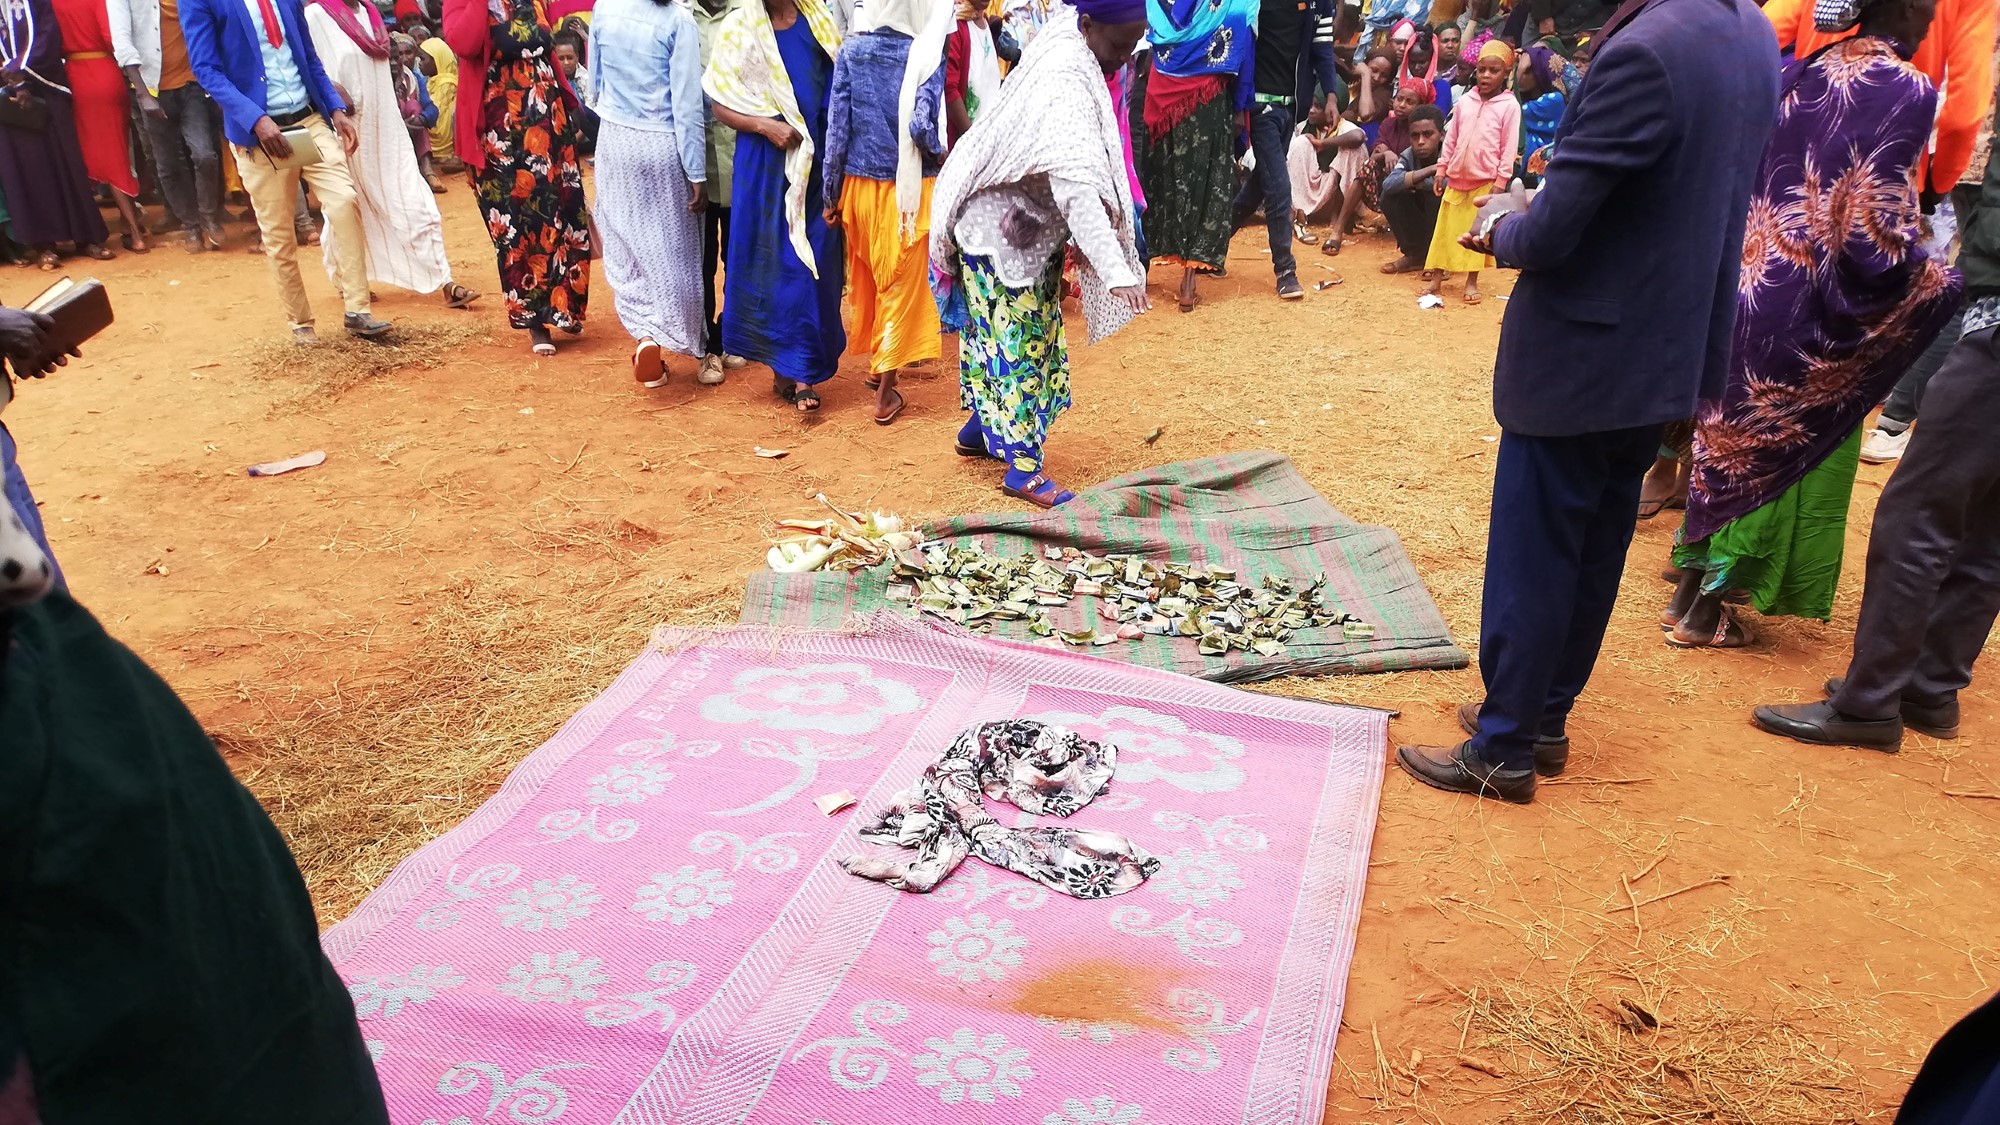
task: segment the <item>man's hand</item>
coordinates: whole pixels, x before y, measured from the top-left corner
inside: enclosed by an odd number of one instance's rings
[[[1144,284],[1115,288],[1111,290],[1112,295],[1120,299],[1135,315],[1144,313],[1152,307]]]
[[[331,116],[331,122],[340,139],[346,156],[351,158],[356,152],[360,144],[358,131],[350,117],[343,111],[335,110]]]
[[[1529,205],[1529,195],[1517,179],[1508,190],[1492,192],[1479,201],[1474,226],[1459,239],[1462,246],[1488,255],[1493,254],[1493,234],[1504,218],[1525,211]]]
[[[51,348],[48,333],[54,322],[45,315],[15,308],[0,308],[0,355],[17,363],[24,363],[35,360]]]
[[[143,115],[154,120],[165,120],[167,116],[166,112],[154,95],[142,86],[135,91],[138,106]]]
[[[783,150],[789,151],[801,142],[801,134],[782,119],[772,118],[767,120],[761,132],[767,141]]]
[[[266,115],[259,118],[253,126],[253,136],[261,150],[274,161],[287,159],[291,156],[292,150],[281,129],[270,116]]]

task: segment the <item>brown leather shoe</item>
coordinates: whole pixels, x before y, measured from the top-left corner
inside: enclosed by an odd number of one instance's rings
[[[1565,771],[1570,749],[1570,740],[1566,734],[1538,736],[1535,745],[1535,773],[1544,777],[1558,776]],[[1461,727],[1468,735],[1477,736],[1479,729],[1479,713],[1482,701],[1472,701],[1460,705],[1457,711],[1458,720]]]
[[[1900,714],[1905,728],[1931,737],[1947,740],[1956,739],[1960,732],[1960,709],[1956,700],[1940,705],[1925,705],[1903,699],[1900,708]],[[1826,696],[1829,700],[1838,694],[1844,684],[1844,676],[1827,679],[1824,685]]]
[[[1472,753],[1469,741],[1452,748],[1409,746],[1397,748],[1397,763],[1416,780],[1437,789],[1499,799],[1513,803],[1526,804],[1532,802],[1536,784],[1536,772],[1530,769],[1508,770],[1488,764]]]
[[[1809,744],[1858,747],[1892,753],[1900,751],[1904,724],[1900,717],[1883,720],[1858,719],[1839,712],[1829,701],[1802,704],[1758,706],[1753,712],[1753,723],[1762,730]]]

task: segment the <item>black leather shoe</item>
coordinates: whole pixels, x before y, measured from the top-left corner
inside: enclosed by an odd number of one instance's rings
[[[1753,722],[1760,729],[1811,744],[1858,747],[1893,753],[1900,751],[1904,724],[1901,718],[1878,720],[1857,719],[1840,713],[1827,701],[1802,704],[1758,706],[1753,713]]]
[[[1905,728],[1928,736],[1946,740],[1958,738],[1960,731],[1960,709],[1956,699],[1946,704],[1932,706],[1904,700],[1899,709]],[[1828,700],[1838,694],[1844,684],[1844,677],[1834,677],[1825,681],[1824,688]]]
[[[362,314],[348,313],[344,315],[343,324],[348,333],[359,338],[371,340],[379,339],[389,333],[393,327],[391,323],[374,318],[371,314]]]
[[[1500,799],[1513,803],[1527,804],[1532,802],[1536,786],[1536,771],[1528,769],[1508,770],[1489,765],[1471,752],[1470,742],[1451,748],[1407,746],[1397,748],[1397,761],[1404,770],[1422,783],[1438,789]]]
[[[1559,776],[1566,767],[1570,749],[1570,741],[1566,734],[1550,735],[1545,734],[1538,737],[1535,744],[1534,764],[1536,774],[1545,777]],[[1468,735],[1477,736],[1479,729],[1479,712],[1483,703],[1477,701],[1461,704],[1457,711],[1458,720],[1461,727]]]

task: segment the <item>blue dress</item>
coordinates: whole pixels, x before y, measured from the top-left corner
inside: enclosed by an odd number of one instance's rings
[[[816,151],[805,202],[806,229],[820,275],[816,280],[791,246],[785,215],[784,152],[761,137],[746,133],[737,134],[721,326],[724,350],[770,366],[778,376],[810,385],[833,376],[846,343],[840,310],[844,278],[844,254],[840,231],[825,224],[822,181],[832,60],[822,50],[802,16],[789,27],[775,32],[778,48]]]

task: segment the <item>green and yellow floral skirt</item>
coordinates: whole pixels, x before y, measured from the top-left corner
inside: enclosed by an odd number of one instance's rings
[[[1043,446],[1051,421],[1071,405],[1070,378],[1060,299],[1062,255],[1059,249],[1031,288],[1013,288],[1003,283],[990,257],[963,254],[961,276],[969,321],[960,334],[961,407],[974,413],[989,450],[1019,472],[1035,472],[1040,466]]]

